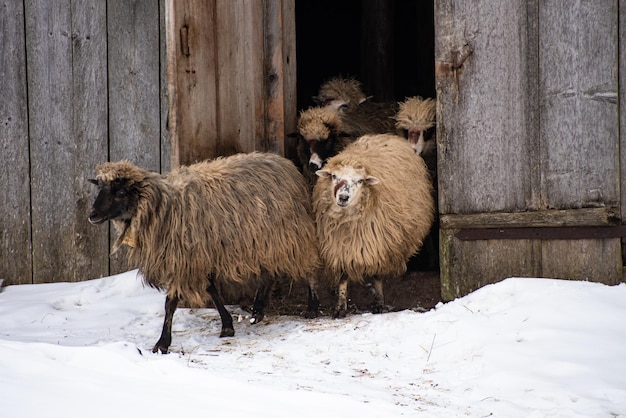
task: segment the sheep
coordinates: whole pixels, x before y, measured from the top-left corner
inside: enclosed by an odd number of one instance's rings
[[[298,119],[297,126],[297,133],[290,136],[298,138],[297,151],[298,157],[304,177],[306,178],[311,190],[317,178],[315,171],[321,168],[326,160],[335,155],[357,138],[344,132],[343,123],[338,113],[334,109],[325,107],[312,107],[301,112]]]
[[[336,110],[342,110],[353,109],[357,107],[362,103],[367,100],[367,96],[363,93],[361,84],[358,80],[351,78],[334,77],[322,84],[319,89],[318,95],[313,97],[314,103],[321,107],[329,107]]]
[[[427,143],[425,133],[435,126],[436,112],[436,104],[435,100],[428,98],[424,99],[419,96],[414,96],[406,99],[405,101],[399,104],[399,108],[395,117],[397,129],[406,130],[409,141],[418,155],[422,155],[424,151],[431,152],[436,152],[436,141],[430,142],[426,151]]]
[[[321,267],[315,232],[310,196],[303,178],[291,161],[274,154],[255,152],[224,157],[180,167],[163,176],[137,167],[127,160],[105,163],[96,167],[98,177],[90,181],[100,188],[88,218],[94,226],[111,220],[119,235],[112,251],[123,245],[130,247],[128,253],[129,262],[138,266],[146,284],[166,291],[165,314],[162,332],[152,351],[167,354],[171,341],[172,318],[180,299],[192,306],[204,306],[211,299],[220,314],[222,327],[220,337],[234,336],[232,317],[225,308],[220,295],[223,291],[251,292],[257,288],[251,323],[261,322],[275,277],[289,277],[294,280],[307,279],[309,286],[309,301],[307,317],[316,317],[319,304],[317,294],[317,278]]]
[[[424,99],[419,96],[413,96],[399,104],[399,109],[395,118],[397,128],[402,130],[418,155],[422,156],[429,170],[434,189],[435,199],[437,194],[438,185],[437,170],[437,145],[435,129],[436,121],[436,101],[431,98]],[[435,222],[423,247],[423,251],[411,260],[410,265],[414,267],[426,268],[430,270],[437,269],[439,258],[438,248],[439,226]]]
[[[434,202],[429,174],[423,159],[416,154],[408,142],[401,137],[389,134],[364,135],[328,161],[324,168],[315,172],[319,177],[313,192],[313,204],[321,259],[333,284],[337,289],[338,297],[334,315],[337,319],[346,315],[348,282],[361,283],[370,278],[374,280],[374,301],[372,312],[381,313],[384,309],[383,279],[401,275],[406,272],[406,264],[411,255],[418,251],[428,233],[434,218]]]

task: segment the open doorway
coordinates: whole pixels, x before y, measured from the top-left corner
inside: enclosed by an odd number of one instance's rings
[[[296,0],[297,103],[299,111],[314,105],[312,97],[316,95],[321,84],[334,76],[353,77],[362,83],[364,92],[377,102],[401,101],[410,96],[435,97],[434,48],[434,1],[360,0]],[[419,306],[429,309],[440,300],[438,218],[429,237],[419,255],[410,260],[406,277],[385,285],[385,300],[396,308],[408,308]],[[353,293],[354,302],[357,306],[360,300],[369,300],[368,290],[355,287]]]

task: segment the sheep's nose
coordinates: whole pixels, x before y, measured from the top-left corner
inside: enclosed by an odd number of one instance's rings
[[[343,207],[345,207],[347,204],[349,199],[349,195],[345,194],[339,194],[337,200],[338,204]]]
[[[94,210],[92,210],[88,217],[89,222],[94,225],[97,225],[103,223],[106,219],[106,218],[101,216]]]
[[[317,153],[313,153],[310,158],[309,163],[309,167],[312,171],[316,171],[322,168],[323,164],[322,160]]]

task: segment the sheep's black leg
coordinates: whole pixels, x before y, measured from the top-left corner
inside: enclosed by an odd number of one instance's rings
[[[385,308],[384,305],[383,281],[381,277],[374,277],[374,289],[375,293],[374,297],[374,301],[372,309],[372,313],[376,314],[383,313]]]
[[[336,307],[334,315],[334,318],[345,318],[347,311],[347,299],[348,281],[346,276],[343,273],[339,281],[338,290],[338,298]]]
[[[234,336],[235,332],[234,330],[232,317],[227,310],[222,302],[217,289],[211,280],[209,280],[210,284],[207,288],[207,291],[211,297],[220,315],[222,326],[220,337],[225,337]]]
[[[253,324],[261,322],[264,317],[264,311],[269,301],[271,292],[273,285],[273,281],[265,280],[263,284],[258,288],[256,293],[255,298],[252,309],[252,318],[250,319],[250,323]]]
[[[319,299],[317,291],[316,281],[310,281],[308,291],[308,304],[307,311],[305,314],[305,318],[309,318],[308,319],[317,317],[319,312]]]
[[[159,339],[151,351],[156,354],[159,350],[163,354],[167,354],[172,339],[171,334],[172,322],[174,313],[177,307],[179,300],[176,296],[172,297],[168,295],[165,301],[165,315],[164,322],[161,335]]]

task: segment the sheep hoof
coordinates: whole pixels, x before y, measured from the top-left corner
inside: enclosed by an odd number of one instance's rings
[[[341,318],[345,318],[346,316],[346,310],[344,309],[340,309],[336,311],[333,317],[334,318],[336,319]]]
[[[319,315],[317,311],[307,311],[304,313],[304,317],[307,319],[312,319],[318,317],[318,315]]]
[[[376,305],[378,306],[373,306],[371,311],[372,311],[373,314],[380,314],[384,312],[385,312],[385,310],[384,306]]]
[[[160,344],[160,342],[156,342],[158,343],[153,347],[152,352],[155,353],[161,352],[161,354],[168,354],[168,346],[163,346],[165,345]]]
[[[220,338],[227,337],[231,337],[235,335],[235,332],[233,328],[222,328],[220,335]]]
[[[256,324],[262,321],[264,317],[264,315],[262,314],[260,314],[256,313],[258,314],[253,314],[252,318],[251,316],[250,323],[252,324]]]

